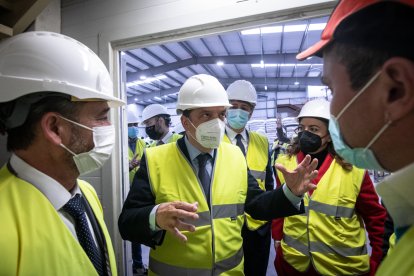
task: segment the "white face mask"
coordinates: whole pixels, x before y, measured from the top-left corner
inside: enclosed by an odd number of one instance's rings
[[[190,122],[196,130],[196,136],[195,140],[202,146],[205,148],[213,149],[218,148],[221,141],[224,135],[225,129],[225,124],[221,119],[216,118],[201,124],[197,127],[194,126],[190,120]]]
[[[110,158],[115,140],[115,130],[113,125],[95,127],[91,128],[88,127],[68,119],[61,116],[58,116],[61,118],[76,125],[89,130],[93,132],[93,136],[94,148],[88,152],[77,154],[72,151],[62,144],[59,145],[73,155],[73,158],[78,170],[80,175],[83,175],[101,168],[106,161]]]

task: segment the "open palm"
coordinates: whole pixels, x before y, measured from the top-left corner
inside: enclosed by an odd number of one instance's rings
[[[297,196],[301,196],[305,193],[312,190],[316,189],[316,185],[311,182],[318,174],[318,171],[314,169],[316,169],[318,162],[317,158],[311,161],[310,155],[306,155],[303,161],[299,164],[295,170],[291,171],[286,169],[283,165],[279,164],[275,165],[276,169],[280,171],[283,175],[287,186],[288,186],[292,193]]]

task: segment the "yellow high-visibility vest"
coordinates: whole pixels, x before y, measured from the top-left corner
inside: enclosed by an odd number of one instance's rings
[[[133,156],[137,156],[136,160],[137,159],[141,159],[144,152],[144,150],[146,147],[145,141],[143,139],[139,138],[137,138],[136,143],[135,152],[134,152],[128,147],[129,162],[135,157]],[[134,177],[139,168],[139,166],[129,171],[129,180],[131,186]]]
[[[288,217],[284,218],[283,235],[281,243],[284,259],[298,271],[305,273],[311,262],[317,272],[323,275],[357,275],[367,273],[369,269],[369,257],[366,246],[366,234],[362,218],[355,211],[355,204],[359,194],[365,171],[355,167],[349,172],[345,170],[333,159],[330,166],[319,181],[316,189],[310,197],[307,193],[304,197],[305,214]],[[280,155],[276,162],[283,165],[289,170],[294,170],[298,164],[296,156]],[[285,182],[282,173],[278,172],[278,177],[283,184]],[[331,158],[329,154],[326,158]]]
[[[181,231],[187,236],[188,240],[185,244],[167,231],[162,244],[150,252],[149,270],[150,274],[161,275],[217,275],[241,275],[243,271],[243,255],[241,231],[244,221],[244,207],[247,190],[247,169],[245,160],[240,150],[235,146],[225,143],[221,143],[217,151],[213,169],[210,191],[210,202],[211,210],[205,197],[203,188],[197,177],[193,168],[175,142],[158,147],[146,149],[146,157],[150,183],[157,205],[164,202],[181,201],[192,203],[198,202],[198,220],[189,222],[196,226],[195,232]]]
[[[395,245],[386,257],[379,267],[378,271],[376,273],[377,276],[402,275],[414,275],[414,264],[411,258],[414,251],[414,227],[410,227],[407,231]]]
[[[269,145],[268,141],[266,137],[258,133],[249,131],[248,133],[249,137],[249,141],[246,156],[247,165],[251,173],[257,181],[261,189],[265,191],[266,168],[268,163],[269,153]],[[253,219],[247,212],[246,214],[246,223],[248,228],[253,231],[259,228],[268,221],[257,220]],[[226,142],[231,143],[227,135],[225,135],[223,141]]]
[[[0,275],[97,275],[95,268],[82,247],[64,223],[58,213],[48,199],[33,185],[15,176],[4,166],[0,171],[0,259]],[[86,182],[78,180],[79,187],[94,213],[105,239],[106,245],[106,253],[109,258],[109,264],[112,275],[117,275],[115,258],[110,237],[104,222],[102,210],[99,200],[92,186]]]

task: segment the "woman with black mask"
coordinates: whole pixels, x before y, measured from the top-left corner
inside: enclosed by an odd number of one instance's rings
[[[278,165],[277,181],[278,185],[283,185],[284,181],[282,170],[294,170],[307,154],[318,160],[318,176],[314,179],[317,189],[305,195],[303,199],[305,204],[305,214],[288,217],[273,221],[272,228],[272,234],[277,252],[275,262],[275,267],[278,275],[374,275],[377,267],[383,258],[382,248],[386,211],[379,203],[379,199],[372,182],[367,172],[346,162],[335,152],[328,128],[330,103],[322,98],[305,103],[298,117],[299,126],[296,132],[298,136],[286,154],[279,156],[276,162],[283,166]],[[366,245],[366,231],[372,248],[372,253],[369,257]]]

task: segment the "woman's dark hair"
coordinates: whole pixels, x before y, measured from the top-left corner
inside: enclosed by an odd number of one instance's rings
[[[353,167],[352,164],[351,164],[347,162],[337,154],[334,148],[332,141],[328,142],[327,149],[328,153],[332,155],[336,161],[343,169],[347,171],[351,171]],[[291,143],[287,149],[287,153],[290,158],[297,155],[299,153],[300,149],[299,140],[297,136],[294,140],[293,138]],[[323,122],[326,126],[328,129],[328,124],[329,124],[328,120],[321,119],[317,118],[319,120]]]

